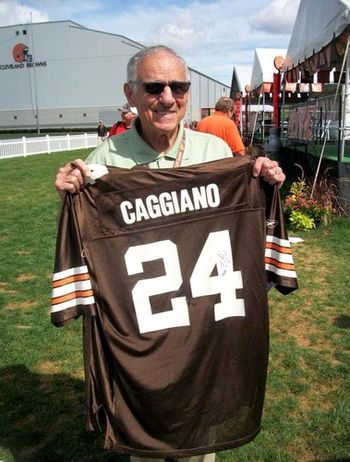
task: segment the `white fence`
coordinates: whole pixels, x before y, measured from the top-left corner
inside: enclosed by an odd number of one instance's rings
[[[49,153],[61,151],[68,151],[85,148],[96,147],[98,139],[97,134],[85,134],[71,135],[47,135],[43,137],[24,137],[16,139],[10,139],[0,140],[0,160],[5,158],[20,157],[43,153]]]

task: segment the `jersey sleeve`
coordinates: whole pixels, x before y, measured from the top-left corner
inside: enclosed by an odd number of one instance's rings
[[[265,183],[266,193],[266,232],[265,255],[265,268],[267,275],[268,283],[274,285],[278,291],[284,294],[290,293],[298,288],[297,277],[295,266],[290,243],[287,232],[283,211],[280,195],[277,186],[271,187]]]
[[[91,281],[82,246],[81,241],[76,213],[72,205],[73,199],[73,195],[67,194],[60,216],[59,226],[57,234],[55,264],[52,279],[51,320],[54,325],[61,326],[78,317],[94,311],[95,301],[92,289]]]

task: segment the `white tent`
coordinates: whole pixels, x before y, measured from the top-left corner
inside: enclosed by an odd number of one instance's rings
[[[325,48],[338,37],[340,36],[350,23],[350,0],[301,0],[298,12],[287,51],[287,55],[283,67],[283,71],[287,71],[295,67],[324,50],[323,56],[319,56],[320,60],[314,62],[315,66],[321,68],[326,66],[331,69],[333,58],[330,48],[327,54]],[[346,42],[341,50],[341,42],[340,41],[336,52],[340,55],[345,50]]]
[[[246,93],[245,87],[250,84],[250,82],[252,71],[252,66],[250,65],[236,65],[235,67],[235,71],[241,87],[242,94]]]
[[[338,121],[332,120],[327,121],[327,129],[330,123],[340,126],[340,135],[341,143],[338,155],[338,165],[340,185],[340,198],[350,216],[350,192],[349,185],[350,171],[349,164],[344,162],[345,146],[346,140],[350,139],[350,56],[349,52],[350,36],[350,0],[301,0],[282,70],[288,82],[296,82],[308,78],[312,79],[317,72],[318,82],[325,83],[329,82],[330,73],[334,68],[339,75],[335,80],[338,84],[332,104],[331,113],[338,114],[336,103],[336,95],[341,93],[342,105],[342,120]],[[327,137],[325,136],[314,181],[315,185],[323,156]],[[344,85],[339,84],[344,81]]]
[[[319,82],[323,78],[324,83],[329,83],[330,71],[334,69],[346,74],[345,85],[348,89],[345,93],[343,107],[343,119],[342,123],[344,136],[343,141],[350,138],[350,98],[349,59],[347,64],[346,59],[349,52],[348,42],[349,38],[350,16],[350,0],[301,0],[284,63],[282,69],[288,82],[302,81],[305,76],[311,78],[317,73]],[[322,72],[326,76],[321,78]],[[330,122],[335,123],[334,119]]]
[[[271,84],[273,81],[273,74],[277,71],[274,65],[274,58],[277,56],[281,56],[284,58],[286,55],[287,50],[285,49],[259,48],[255,49],[251,80],[251,87],[253,91],[265,83]]]

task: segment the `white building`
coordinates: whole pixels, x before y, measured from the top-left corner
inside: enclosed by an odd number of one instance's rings
[[[125,103],[123,85],[126,79],[126,65],[131,56],[145,46],[123,36],[89,29],[71,21],[57,21],[0,27],[0,129],[20,129],[58,127],[96,127],[98,120],[103,119],[106,125],[110,125],[120,118],[120,113],[116,109]],[[203,108],[214,107],[217,100],[222,96],[230,96],[230,87],[190,68],[191,96],[185,120],[200,120]]]

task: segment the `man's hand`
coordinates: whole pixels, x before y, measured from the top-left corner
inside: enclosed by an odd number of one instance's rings
[[[87,165],[84,161],[80,159],[75,160],[70,162],[60,168],[56,176],[55,187],[59,194],[62,199],[66,192],[75,193],[79,191],[84,184],[84,177],[90,175],[90,171]]]
[[[257,157],[253,169],[253,176],[256,177],[260,176],[267,182],[272,185],[277,184],[279,189],[282,186],[286,178],[286,177],[282,170],[279,166],[277,162],[270,159],[266,157]]]

